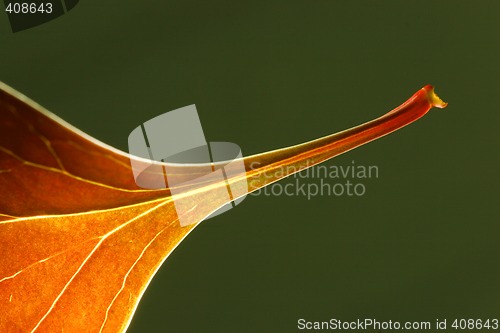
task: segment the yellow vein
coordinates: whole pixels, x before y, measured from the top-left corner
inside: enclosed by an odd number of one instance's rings
[[[135,307],[131,310],[131,314],[128,318],[128,320],[121,332],[125,332],[129,327],[132,320],[133,315],[136,311],[140,300],[144,294],[151,281],[165,261],[170,255],[179,245],[194,229],[198,225],[203,221],[201,220],[178,240],[176,243],[170,250],[162,259],[160,263],[155,267],[155,271],[150,276],[148,280],[140,292],[136,300],[133,305]],[[190,212],[195,209],[199,205],[197,204],[192,208],[188,210],[185,214]],[[131,295],[129,295],[129,303],[130,299]]]
[[[15,219],[18,218],[20,217],[18,217],[6,214],[4,214],[0,213],[0,216],[2,216]],[[2,223],[1,221],[0,223]]]
[[[84,244],[89,242],[93,240],[100,239],[106,236],[109,232],[107,234],[91,238],[91,239],[86,240],[81,244],[77,246],[61,251],[46,258],[39,260],[20,270],[14,274],[10,276],[0,279],[0,283],[6,280],[11,279],[15,277],[24,271],[36,265],[47,261],[67,252],[77,249],[83,246]],[[164,230],[169,227],[176,221],[178,221],[178,219],[176,219],[166,226],[163,230]],[[159,205],[152,208],[157,208],[162,205]],[[189,213],[192,209],[191,209],[188,211]],[[158,200],[156,201],[160,201],[162,200]],[[194,209],[197,205],[193,208]],[[0,224],[2,223],[1,221]]]
[[[36,131],[42,141],[43,141],[50,153],[54,158],[58,164],[62,171],[66,171],[61,159],[60,159],[58,155],[53,148],[51,142],[42,135],[40,134]]]
[[[123,281],[121,287],[118,291],[108,307],[106,311],[105,317],[100,329],[99,333],[102,333],[103,330],[107,321],[109,314],[109,312],[114,303],[125,287],[127,281],[130,274],[135,267],[139,261],[144,255],[147,250],[153,243],[166,229],[167,228],[176,221],[178,221],[178,219],[177,219],[157,233],[145,247],[133,264],[127,272],[123,279]],[[129,298],[130,300],[130,295]]]
[[[15,223],[26,221],[42,219],[59,218],[68,217],[72,217],[88,215],[104,213],[108,212],[119,211],[125,209],[133,208],[158,202],[162,202],[167,203],[172,201],[172,197],[166,197],[134,204],[121,206],[113,208],[94,210],[84,212],[61,214],[45,215],[41,215],[26,217],[16,217],[12,216],[15,220],[10,220],[0,221],[0,224]],[[5,216],[9,217],[9,215],[4,214],[0,214]]]
[[[37,265],[57,257],[60,255],[64,254],[64,253],[72,251],[82,247],[84,244],[89,242],[93,240],[99,239],[102,237],[95,237],[85,241],[81,244],[77,246],[64,250],[45,258],[37,261],[29,265],[10,276],[5,277],[1,279],[0,278],[0,283],[6,280],[12,279],[23,272]]]
[[[25,165],[41,169],[52,172],[59,173],[79,181],[106,188],[123,192],[139,193],[144,192],[156,192],[163,191],[166,189],[161,189],[151,190],[147,189],[137,190],[132,190],[120,188],[94,181],[83,178],[72,174],[66,171],[32,162],[25,160],[11,151],[5,148],[0,146],[0,150],[18,160]]]
[[[34,127],[33,124],[28,122],[22,117],[17,113],[15,108],[12,108],[11,111],[18,119],[20,121],[24,123],[28,128],[30,132],[31,132],[41,140],[44,144],[49,152],[53,157],[56,161],[61,169],[61,170],[65,170],[61,160],[53,149],[49,140]]]
[[[52,147],[50,141],[35,128],[32,123],[28,122],[20,115],[18,113],[16,108],[11,106],[10,108],[9,106],[9,110],[22,124],[23,122],[30,132],[31,132],[41,140],[44,144],[49,152],[53,157],[61,168],[62,170],[66,170],[65,169],[61,161]]]
[[[75,148],[85,152],[92,155],[99,156],[106,158],[114,162],[119,165],[124,167],[128,169],[130,169],[130,164],[124,162],[120,160],[109,154],[104,153],[99,151],[88,151],[90,150],[84,148],[79,144],[71,140],[67,141],[62,141],[74,147]],[[104,148],[100,147],[98,148],[102,149]]]
[[[166,203],[162,203],[154,207],[153,207],[131,219],[125,223],[114,229],[110,231],[105,235],[101,239],[92,250],[89,254],[84,260],[77,270],[65,285],[48,310],[33,329],[30,333],[34,333],[42,323],[52,311],[57,303],[69,286],[80,272],[89,260],[105,240],[110,236],[136,220],[145,216],[155,210],[164,205]]]

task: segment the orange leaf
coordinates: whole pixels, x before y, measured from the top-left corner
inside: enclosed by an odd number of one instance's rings
[[[135,183],[130,164],[131,156],[99,142],[67,124],[32,101],[7,86],[0,84],[0,307],[0,332],[125,332],[141,297],[155,273],[171,252],[197,224],[181,227],[169,189],[151,190],[140,189]],[[231,175],[227,182],[233,186],[247,186],[250,193],[291,174],[312,166],[398,129],[421,117],[433,106],[442,107],[447,106],[434,93],[431,86],[425,86],[399,107],[377,119],[342,132],[306,143],[244,158],[247,172]],[[184,198],[193,208],[187,213],[193,222],[199,222],[227,202],[217,194],[229,184],[212,182],[186,192]],[[177,165],[179,178],[197,171],[195,166]]]

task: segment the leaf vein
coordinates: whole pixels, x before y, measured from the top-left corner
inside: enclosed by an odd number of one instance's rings
[[[41,169],[52,172],[59,173],[79,181],[87,183],[101,187],[119,191],[124,192],[132,193],[151,192],[156,192],[163,191],[166,189],[153,189],[155,190],[147,189],[133,190],[121,188],[109,185],[99,182],[91,180],[86,179],[72,174],[66,171],[32,162],[26,160],[15,154],[11,151],[1,146],[0,145],[0,150],[14,158],[18,160],[25,165]]]
[[[101,245],[107,238],[127,225],[159,208],[166,203],[162,203],[136,216],[125,223],[116,228],[115,228],[102,237],[101,239],[92,250],[79,267],[63,288],[50,307],[47,311],[38,322],[31,332],[34,333],[55,307],[57,303],[74,280],[79,273]]]
[[[101,238],[103,236],[98,236],[100,237],[95,237],[91,239],[89,239],[78,245],[52,255],[43,259],[41,259],[23,268],[12,275],[0,279],[0,283],[10,279],[14,278],[23,272],[37,265],[57,257],[58,256],[71,251],[79,248],[83,246],[84,244],[97,239]]]
[[[106,314],[103,323],[99,332],[100,333],[102,333],[108,318],[110,309],[113,305],[118,297],[124,289],[129,276],[132,271],[135,267],[139,261],[144,255],[147,250],[160,235],[169,227],[175,222],[179,220],[175,218],[175,220],[160,231],[156,234],[144,248],[138,257],[127,272],[123,279],[123,281],[121,287],[118,291],[108,307],[106,311]]]
[[[141,202],[138,203],[111,208],[93,210],[82,212],[61,214],[41,215],[32,216],[24,217],[17,217],[5,214],[0,213],[0,216],[12,217],[14,219],[10,220],[0,221],[0,224],[16,223],[33,220],[46,219],[55,218],[72,217],[88,215],[117,211],[123,210],[150,204],[158,202],[164,202],[166,203],[172,201],[172,197],[165,197],[162,198]]]

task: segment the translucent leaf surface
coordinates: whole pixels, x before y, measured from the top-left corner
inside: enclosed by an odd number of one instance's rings
[[[138,187],[135,183],[130,164],[131,156],[99,142],[79,131],[4,84],[0,84],[0,311],[0,332],[124,332],[128,326],[143,293],[159,267],[182,240],[199,222],[226,203],[218,193],[229,185],[225,182],[208,182],[186,191],[183,198],[193,208],[185,213],[195,223],[181,227],[169,189],[147,190]],[[248,186],[248,192],[254,191],[291,174],[324,161],[396,130],[416,120],[427,113],[432,106],[443,107],[447,105],[435,95],[432,86],[426,86],[397,108],[377,119],[342,132],[302,144],[243,158],[247,172],[229,172],[228,183],[232,186]],[[177,165],[179,178],[196,173],[196,166]]]

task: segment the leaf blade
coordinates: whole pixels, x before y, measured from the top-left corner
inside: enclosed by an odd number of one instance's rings
[[[192,189],[182,197],[192,208],[185,212],[194,223],[185,227],[180,226],[169,189],[147,190],[138,188],[134,181],[129,161],[133,157],[90,138],[7,86],[0,84],[0,234],[0,246],[0,308],[5,314],[0,317],[0,331],[19,332],[82,332],[124,332],[128,326],[141,297],[157,270],[175,248],[200,221],[228,201],[218,194],[227,188],[225,182],[200,183],[198,188]],[[426,86],[399,107],[379,118],[351,129],[306,143],[244,158],[247,172],[231,174],[227,181],[233,185],[249,186],[249,192],[254,191],[289,175],[314,165],[387,134],[416,120],[427,113],[432,106],[445,107],[444,103],[434,94],[432,87]],[[197,167],[178,165],[178,176],[196,173]]]

